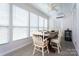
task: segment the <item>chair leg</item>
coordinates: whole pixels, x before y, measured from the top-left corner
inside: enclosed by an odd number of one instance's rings
[[[34,56],[35,52],[36,47],[34,46],[33,54]]]
[[[61,50],[61,44],[60,46],[60,52]]]
[[[42,56],[44,56],[44,48],[42,46]]]
[[[47,45],[47,50],[49,55],[49,49]]]
[[[57,46],[58,53],[60,53],[60,47],[58,43]]]

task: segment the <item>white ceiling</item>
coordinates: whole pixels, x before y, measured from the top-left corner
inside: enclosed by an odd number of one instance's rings
[[[31,5],[42,12],[48,16],[50,16],[50,14],[52,11],[56,11],[54,10],[53,10],[49,12],[49,8],[48,10],[49,6],[48,8],[48,3],[30,3]],[[58,12],[60,12],[64,13],[72,11],[73,4],[71,3],[58,3],[57,8],[58,8]],[[55,4],[54,2],[53,4]]]
[[[48,15],[48,5],[45,3],[31,3],[31,5],[38,9],[47,15]]]

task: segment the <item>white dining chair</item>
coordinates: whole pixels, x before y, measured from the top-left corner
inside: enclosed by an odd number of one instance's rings
[[[60,45],[62,34],[60,30],[59,29],[58,36],[58,37],[54,39],[51,39],[50,46],[51,44],[52,48],[56,48],[58,50],[58,54],[59,52],[60,54],[61,44]],[[52,43],[55,43],[56,45],[57,46],[53,46]]]
[[[33,53],[34,56],[36,50],[40,52],[42,52],[42,56],[44,56],[44,53],[47,52],[49,53],[48,44],[47,38],[46,37],[43,41],[43,38],[39,36],[34,35],[32,36],[34,48]],[[46,46],[46,51],[45,49]]]

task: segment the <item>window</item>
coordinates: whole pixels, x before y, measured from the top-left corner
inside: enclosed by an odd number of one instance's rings
[[[32,36],[32,32],[34,31],[38,31],[38,27],[40,31],[41,30],[47,29],[47,20],[44,20],[44,18],[35,14],[31,12],[30,11],[30,16],[29,15],[29,12],[26,10],[15,5],[12,5],[12,9],[11,9],[9,4],[2,4],[1,2],[0,7],[0,44],[8,43],[10,39],[11,36],[10,35],[12,31],[13,33],[12,32],[13,38],[12,37],[13,41],[27,38],[28,36],[29,38],[29,33],[31,37]],[[12,24],[8,21],[12,20]],[[30,17],[30,23],[29,21],[29,17]],[[12,13],[9,12],[12,10]],[[10,19],[11,16],[13,19]],[[13,16],[10,15],[11,13],[12,15]]]
[[[18,40],[23,39],[28,37],[28,33],[26,32],[28,32],[28,28],[13,28],[13,40]]]
[[[13,40],[18,40],[23,39],[28,37],[29,29],[28,31],[29,27],[29,18],[28,20],[29,16],[28,12],[29,13],[28,11],[14,5],[13,6]]]
[[[30,13],[30,27],[38,27],[38,16],[33,13]]]
[[[9,25],[9,4],[2,4],[1,2],[0,7],[0,44],[8,43],[9,39],[9,27],[8,29]]]
[[[38,31],[38,16],[36,14],[32,13],[30,13],[30,36],[32,36],[32,32],[34,31]]]
[[[36,28],[31,28],[30,31],[30,36],[32,36],[32,34],[34,31],[38,31],[38,29]]]
[[[25,10],[21,8],[14,5],[13,6],[13,26],[28,26],[29,25],[28,22],[29,24],[28,19],[29,15],[28,17],[28,11]]]
[[[45,19],[44,22],[44,27],[47,27],[47,19]]]
[[[5,27],[0,27],[0,44],[8,43],[9,39],[9,29]]]
[[[44,22],[44,30],[47,30],[48,24],[47,19],[45,19]]]
[[[48,25],[47,27],[48,23],[47,19],[43,18],[44,17],[39,16],[39,30],[43,30],[41,31],[46,30],[47,30],[47,29]]]
[[[39,27],[39,30],[42,31],[43,31],[43,27]]]
[[[43,28],[44,21],[43,17],[39,16],[39,27],[42,27]]]
[[[9,24],[9,5],[7,4],[0,4],[0,25],[3,26],[8,26]]]

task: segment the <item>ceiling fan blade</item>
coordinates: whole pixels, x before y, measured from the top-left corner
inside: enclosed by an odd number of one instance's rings
[[[49,11],[56,10],[56,6],[58,5],[51,3],[48,4],[49,10]]]

